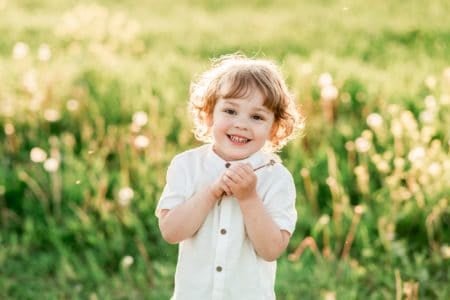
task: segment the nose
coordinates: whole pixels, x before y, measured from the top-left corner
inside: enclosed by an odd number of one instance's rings
[[[236,128],[243,130],[247,130],[248,128],[248,121],[245,117],[241,116],[235,118],[233,126]]]

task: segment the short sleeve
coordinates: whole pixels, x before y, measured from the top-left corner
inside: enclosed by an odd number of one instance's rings
[[[280,173],[272,177],[272,181],[269,188],[264,197],[264,201],[266,209],[280,229],[288,231],[292,235],[295,229],[295,225],[297,220],[297,213],[295,204],[296,196],[296,188],[292,176],[286,168],[282,168]]]
[[[166,176],[166,183],[158,203],[157,207],[155,211],[156,216],[159,216],[159,212],[164,209],[171,209],[183,202],[187,196],[187,187],[186,172],[181,160],[176,156],[171,162],[168,168]]]

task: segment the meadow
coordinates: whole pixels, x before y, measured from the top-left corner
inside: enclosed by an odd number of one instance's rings
[[[164,243],[159,233],[154,210],[165,181],[165,171],[174,154],[200,144],[194,138],[186,107],[190,81],[209,66],[212,58],[235,52],[274,60],[280,65],[306,119],[305,132],[279,153],[296,180],[299,221],[286,253],[279,259],[276,291],[279,299],[450,299],[450,20],[450,2],[446,0],[424,1],[290,0],[208,1],[204,0],[152,1],[0,0],[0,299],[170,299],[178,247]]]

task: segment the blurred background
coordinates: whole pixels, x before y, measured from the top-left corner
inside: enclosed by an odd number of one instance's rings
[[[450,299],[450,217],[450,2],[446,0],[425,1],[289,0],[207,1],[203,0],[151,1],[0,0],[0,299],[169,299],[172,290],[177,247],[165,243],[159,235],[154,209],[165,182],[165,170],[174,154],[200,144],[194,139],[187,109],[189,82],[208,67],[212,58],[239,51],[249,56],[272,59],[279,64],[308,122],[303,136],[288,144],[279,155],[296,179],[299,221],[286,253],[279,261],[276,289],[279,299]]]

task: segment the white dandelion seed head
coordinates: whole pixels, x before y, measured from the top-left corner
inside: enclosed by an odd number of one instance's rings
[[[397,104],[389,104],[387,108],[388,113],[392,116],[396,116],[400,111],[400,106]]]
[[[392,241],[395,239],[395,232],[393,231],[390,231],[386,232],[385,236],[387,240]]]
[[[412,149],[408,154],[408,159],[410,162],[414,162],[423,160],[425,158],[426,154],[426,152],[424,148],[420,146]]]
[[[367,174],[367,170],[365,166],[359,165],[354,168],[354,173],[358,176],[365,176]]]
[[[392,150],[388,150],[382,154],[382,158],[388,161],[391,161],[392,160],[394,156],[394,152]]]
[[[326,72],[327,73],[323,73],[319,76],[318,83],[321,88],[322,86],[322,88],[333,84],[333,79],[330,73]]]
[[[74,99],[70,99],[66,102],[66,106],[67,110],[71,111],[73,112],[78,110],[79,108],[79,104],[78,100]]]
[[[406,163],[404,159],[401,157],[396,157],[394,160],[394,164],[395,168],[401,170],[405,167]]]
[[[23,85],[26,90],[32,93],[35,93],[38,89],[38,85],[37,74],[36,70],[32,69],[30,70],[29,70],[23,75],[22,82]]]
[[[401,137],[403,134],[403,127],[401,123],[397,120],[393,120],[391,124],[391,133],[392,133],[394,137]]]
[[[4,131],[6,135],[13,135],[15,132],[15,128],[13,124],[11,123],[5,123],[4,126]]]
[[[58,159],[51,157],[47,159],[46,159],[44,163],[44,168],[46,171],[51,173],[56,172],[59,168],[59,164],[60,164]]]
[[[59,120],[60,120],[61,116],[59,111],[55,109],[51,108],[49,108],[44,111],[44,119],[48,121],[49,122],[55,122]]]
[[[383,160],[382,156],[380,154],[376,153],[372,155],[371,158],[374,163],[378,163]]]
[[[447,259],[449,259],[450,257],[450,246],[448,245],[442,245],[440,249],[441,251],[442,256]]]
[[[324,291],[323,298],[325,300],[336,300],[336,292],[332,291],[326,291],[325,293]]]
[[[429,110],[435,111],[438,107],[436,98],[434,96],[430,95],[427,95],[424,100],[426,109]]]
[[[129,204],[134,196],[134,192],[132,188],[128,187],[123,187],[119,190],[118,195],[118,201],[119,205],[124,207],[129,205]]]
[[[337,88],[333,85],[326,85],[328,86],[324,86],[321,91],[321,98],[326,101],[332,101],[338,98],[338,93],[339,93]]]
[[[352,141],[347,141],[345,144],[345,148],[348,152],[352,152],[355,151],[355,143]]]
[[[435,120],[435,113],[429,110],[424,110],[426,111],[422,111],[419,116],[420,121],[425,124],[430,124],[434,122]]]
[[[330,216],[326,214],[323,215],[319,218],[318,223],[322,225],[323,227],[323,225],[327,225],[328,224],[330,220]]]
[[[371,147],[371,145],[370,141],[363,137],[360,137],[356,139],[355,143],[356,151],[360,153],[365,153],[369,151]]]
[[[32,162],[39,163],[44,162],[47,158],[47,153],[41,148],[37,147],[33,147],[30,152],[30,158]]]
[[[366,119],[367,125],[373,129],[377,129],[381,127],[383,124],[383,118],[380,114],[376,113],[372,113],[368,115]]]
[[[390,171],[390,167],[387,161],[383,160],[380,160],[376,165],[376,167],[380,172],[385,174],[389,172]]]
[[[122,258],[121,263],[122,267],[126,269],[130,267],[134,262],[134,258],[131,256],[127,255]]]
[[[144,149],[148,147],[150,143],[150,141],[148,137],[144,135],[139,135],[135,137],[134,142],[134,146],[139,149]]]
[[[373,132],[369,130],[365,129],[367,130],[363,130],[362,134],[361,132],[361,137],[362,137],[370,142],[371,141],[373,140]]]
[[[41,44],[38,49],[38,60],[45,62],[45,61],[49,61],[52,55],[50,47],[46,44]]]
[[[355,213],[360,215],[364,213],[365,209],[366,208],[362,205],[357,205],[354,207],[354,211]]]
[[[148,121],[148,116],[146,112],[142,111],[137,111],[139,112],[135,112],[132,117],[132,123],[140,127],[142,127],[146,125]]]
[[[432,126],[424,126],[421,131],[420,134],[420,138],[422,142],[422,143],[426,144],[430,142],[432,138],[435,134],[436,132],[436,128]]]
[[[401,121],[405,129],[406,128],[417,128],[417,123],[412,112],[408,110],[407,111],[403,111],[400,116]]]
[[[441,173],[442,169],[441,165],[437,162],[434,162],[430,164],[427,169],[428,173],[433,177],[438,177]]]
[[[23,42],[17,42],[14,46],[12,55],[13,59],[18,60],[24,59],[28,54],[29,52],[29,45]]]

